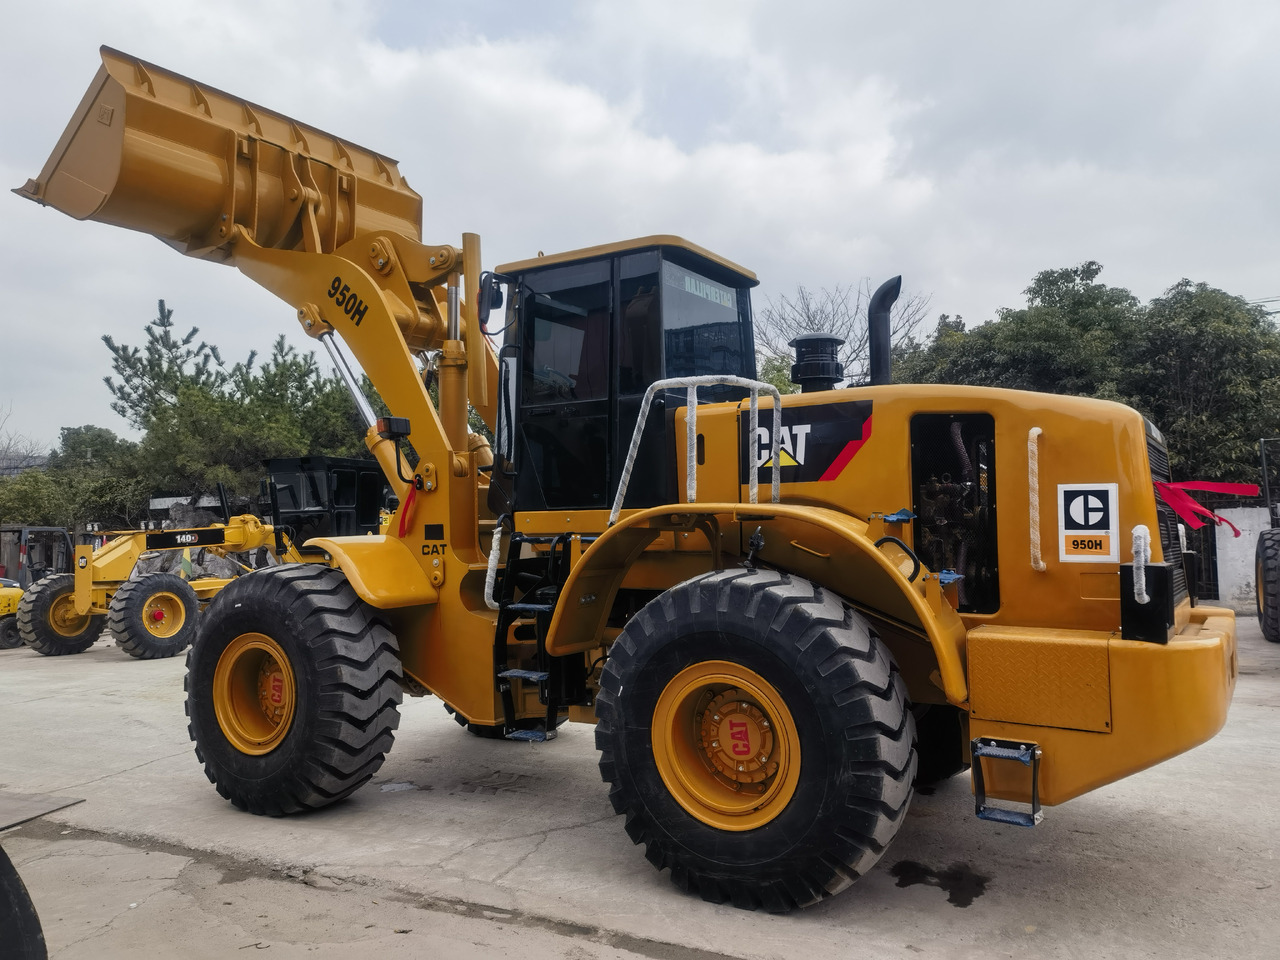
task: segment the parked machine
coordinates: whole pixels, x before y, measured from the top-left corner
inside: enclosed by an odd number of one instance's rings
[[[315,537],[306,544],[325,560],[260,569],[226,586],[209,605],[188,658],[187,706],[196,753],[220,794],[250,812],[280,816],[347,798],[378,770],[393,741],[402,695],[434,694],[476,731],[530,741],[551,740],[563,718],[595,723],[600,771],[629,834],[678,885],[709,900],[784,911],[845,889],[876,862],[903,822],[917,778],[940,779],[971,765],[979,817],[1034,826],[1043,810],[1205,742],[1223,725],[1236,680],[1236,631],[1231,611],[1191,603],[1174,514],[1152,489],[1169,471],[1161,433],[1129,407],[1094,400],[989,389],[890,385],[885,327],[874,326],[873,386],[835,391],[841,372],[821,357],[800,357],[793,374],[806,391],[786,398],[756,380],[749,270],[677,237],[656,236],[519,261],[482,274],[478,236],[464,233],[460,246],[422,240],[422,202],[389,158],[105,47],[102,67],[42,173],[17,192],[69,214],[151,233],[185,254],[232,265],[289,303],[304,331],[328,350],[368,422],[367,442],[399,503],[385,535]],[[344,341],[395,416],[375,419],[337,342]],[[469,404],[494,433],[496,452],[467,429]],[[882,287],[873,313],[883,319],[895,291]],[[506,340],[496,354],[485,333],[502,327]]]
[[[24,590],[34,582],[54,572],[69,571],[74,549],[71,538],[65,528],[23,525],[2,525],[0,529],[0,649],[10,649],[22,646],[16,615]]]
[[[1280,643],[1280,504],[1274,498],[1277,489],[1272,480],[1276,462],[1275,445],[1280,443],[1280,438],[1263,438],[1258,441],[1262,482],[1261,486],[1270,526],[1259,531],[1255,553],[1255,583],[1258,619],[1264,638],[1271,643]],[[1268,457],[1269,444],[1274,453]]]
[[[186,571],[135,573],[139,561],[146,555],[162,552],[206,551],[222,557],[260,553],[261,565],[324,560],[320,552],[297,548],[300,537],[335,532],[354,534],[377,532],[384,482],[376,463],[368,460],[314,456],[270,460],[265,465],[270,479],[263,482],[263,495],[274,522],[268,525],[252,513],[232,517],[225,495],[221,495],[224,523],[194,528],[113,532],[99,549],[85,546],[75,549],[75,572],[52,575],[33,584],[18,607],[13,629],[34,651],[51,656],[81,653],[96,642],[105,624],[119,647],[137,659],[170,658],[186,649],[196,634],[200,609],[236,577],[190,576]],[[5,594],[0,590],[0,611],[4,610]],[[0,618],[0,643],[3,639],[4,620]]]

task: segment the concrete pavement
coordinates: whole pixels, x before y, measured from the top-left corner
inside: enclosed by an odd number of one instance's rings
[[[816,908],[779,918],[691,900],[649,865],[612,813],[596,768],[591,728],[572,724],[547,745],[479,740],[459,729],[435,699],[406,700],[394,749],[376,779],[343,804],[306,816],[270,820],[242,814],[216,795],[193,755],[182,710],[182,662],[136,662],[105,641],[76,657],[46,658],[24,649],[0,653],[0,791],[82,797],[86,800],[0,837],[33,893],[54,957],[223,956],[247,947],[289,956],[419,955],[430,947],[444,956],[490,956],[518,948],[529,956],[710,958],[873,957],[1275,957],[1280,950],[1280,809],[1280,647],[1264,643],[1252,619],[1241,618],[1241,677],[1227,726],[1215,740],[1177,759],[1049,811],[1035,831],[976,821],[966,776],[916,798],[905,826],[880,864],[852,890]]]

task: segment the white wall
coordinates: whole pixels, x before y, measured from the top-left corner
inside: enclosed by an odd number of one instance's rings
[[[1220,605],[1231,607],[1241,614],[1256,615],[1255,572],[1255,552],[1258,533],[1270,525],[1265,506],[1222,509],[1217,512],[1242,530],[1239,538],[1234,537],[1231,529],[1224,524],[1217,527],[1216,536]]]

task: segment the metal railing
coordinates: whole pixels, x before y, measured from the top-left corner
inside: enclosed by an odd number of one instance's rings
[[[767,392],[773,399],[774,413],[772,427],[771,457],[772,469],[772,503],[780,501],[780,444],[781,398],[777,388],[767,383],[739,377],[710,375],[660,380],[650,385],[644,396],[608,522],[611,527],[618,520],[654,396],[661,390],[685,388],[687,392],[686,452],[686,498],[689,503],[696,502],[697,438],[696,422],[697,412],[697,388],[703,386],[734,386],[750,390],[749,435],[754,442],[758,428],[758,404],[760,391]],[[758,466],[752,461],[749,470],[749,502],[755,504],[758,500]]]

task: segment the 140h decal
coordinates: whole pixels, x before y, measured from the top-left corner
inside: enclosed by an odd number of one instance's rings
[[[872,426],[872,401],[863,401],[783,408],[780,429],[780,480],[784,483],[830,481],[838,478],[870,437]],[[771,483],[773,465],[771,457],[773,410],[762,408],[759,413],[759,424],[755,437],[749,436],[747,413],[740,413],[740,483],[749,483],[749,468],[757,469],[759,484]]]

